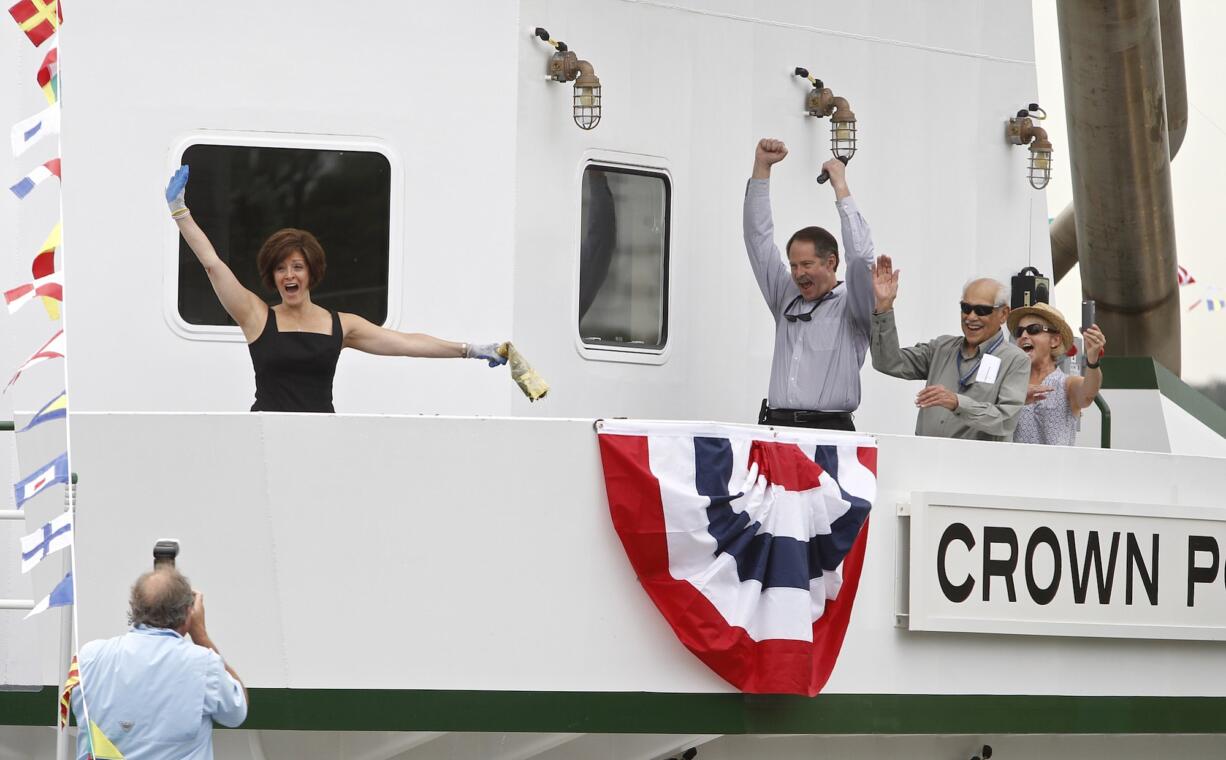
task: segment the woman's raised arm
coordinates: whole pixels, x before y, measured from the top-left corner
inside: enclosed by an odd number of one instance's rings
[[[254,340],[263,329],[267,306],[262,299],[242,285],[225,262],[221,259],[203,231],[192,217],[184,201],[185,191],[190,169],[184,164],[172,177],[166,189],[166,199],[172,216],[185,240],[203,267],[224,309],[241,326],[248,341]]]

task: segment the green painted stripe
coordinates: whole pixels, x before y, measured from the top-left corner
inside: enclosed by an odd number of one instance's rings
[[[52,725],[56,719],[57,697],[55,687],[45,686],[35,690],[0,690],[0,725],[41,726]]]
[[[1104,389],[1128,390],[1158,390],[1167,398],[1221,436],[1226,437],[1226,411],[1151,358],[1145,357],[1103,357],[1102,362]]]
[[[1156,363],[1153,359],[1146,357],[1102,357],[1103,389],[1142,389],[1155,390],[1159,388],[1155,369]]]
[[[269,730],[515,732],[570,733],[777,734],[951,734],[1226,733],[1226,697],[1102,697],[974,695],[875,695],[829,694],[810,699],[777,695],[399,690],[251,689],[251,711],[243,728]],[[0,720],[9,725],[51,725],[55,714],[55,688],[46,686],[40,693],[0,692]]]

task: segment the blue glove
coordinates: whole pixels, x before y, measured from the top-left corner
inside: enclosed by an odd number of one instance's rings
[[[177,218],[186,214],[185,195],[185,189],[189,176],[189,167],[182,164],[171,178],[166,188],[165,195],[172,216]]]
[[[490,367],[496,367],[507,363],[507,358],[499,353],[499,349],[502,345],[501,343],[481,344],[471,344],[466,344],[465,358],[487,360]]]

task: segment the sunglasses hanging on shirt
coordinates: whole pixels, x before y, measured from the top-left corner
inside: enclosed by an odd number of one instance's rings
[[[785,308],[782,315],[789,323],[793,323],[798,320],[804,322],[811,322],[813,314],[822,303],[834,296],[833,288],[832,290],[816,300],[813,306],[807,312],[795,314],[788,313],[802,301],[803,295],[799,295],[792,299]],[[836,287],[842,282],[837,281]]]
[[[803,322],[808,322],[812,320],[812,315],[820,305],[820,299],[809,311],[796,314],[792,314],[788,313],[802,300],[802,296],[797,295],[786,307],[784,311],[783,316],[788,322],[793,323],[799,320]]]

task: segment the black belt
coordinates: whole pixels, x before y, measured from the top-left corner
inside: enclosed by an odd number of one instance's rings
[[[833,412],[793,409],[771,408],[763,402],[759,417],[759,424],[764,424],[769,422],[788,423],[818,423],[838,421],[852,422],[853,418],[851,412]]]

